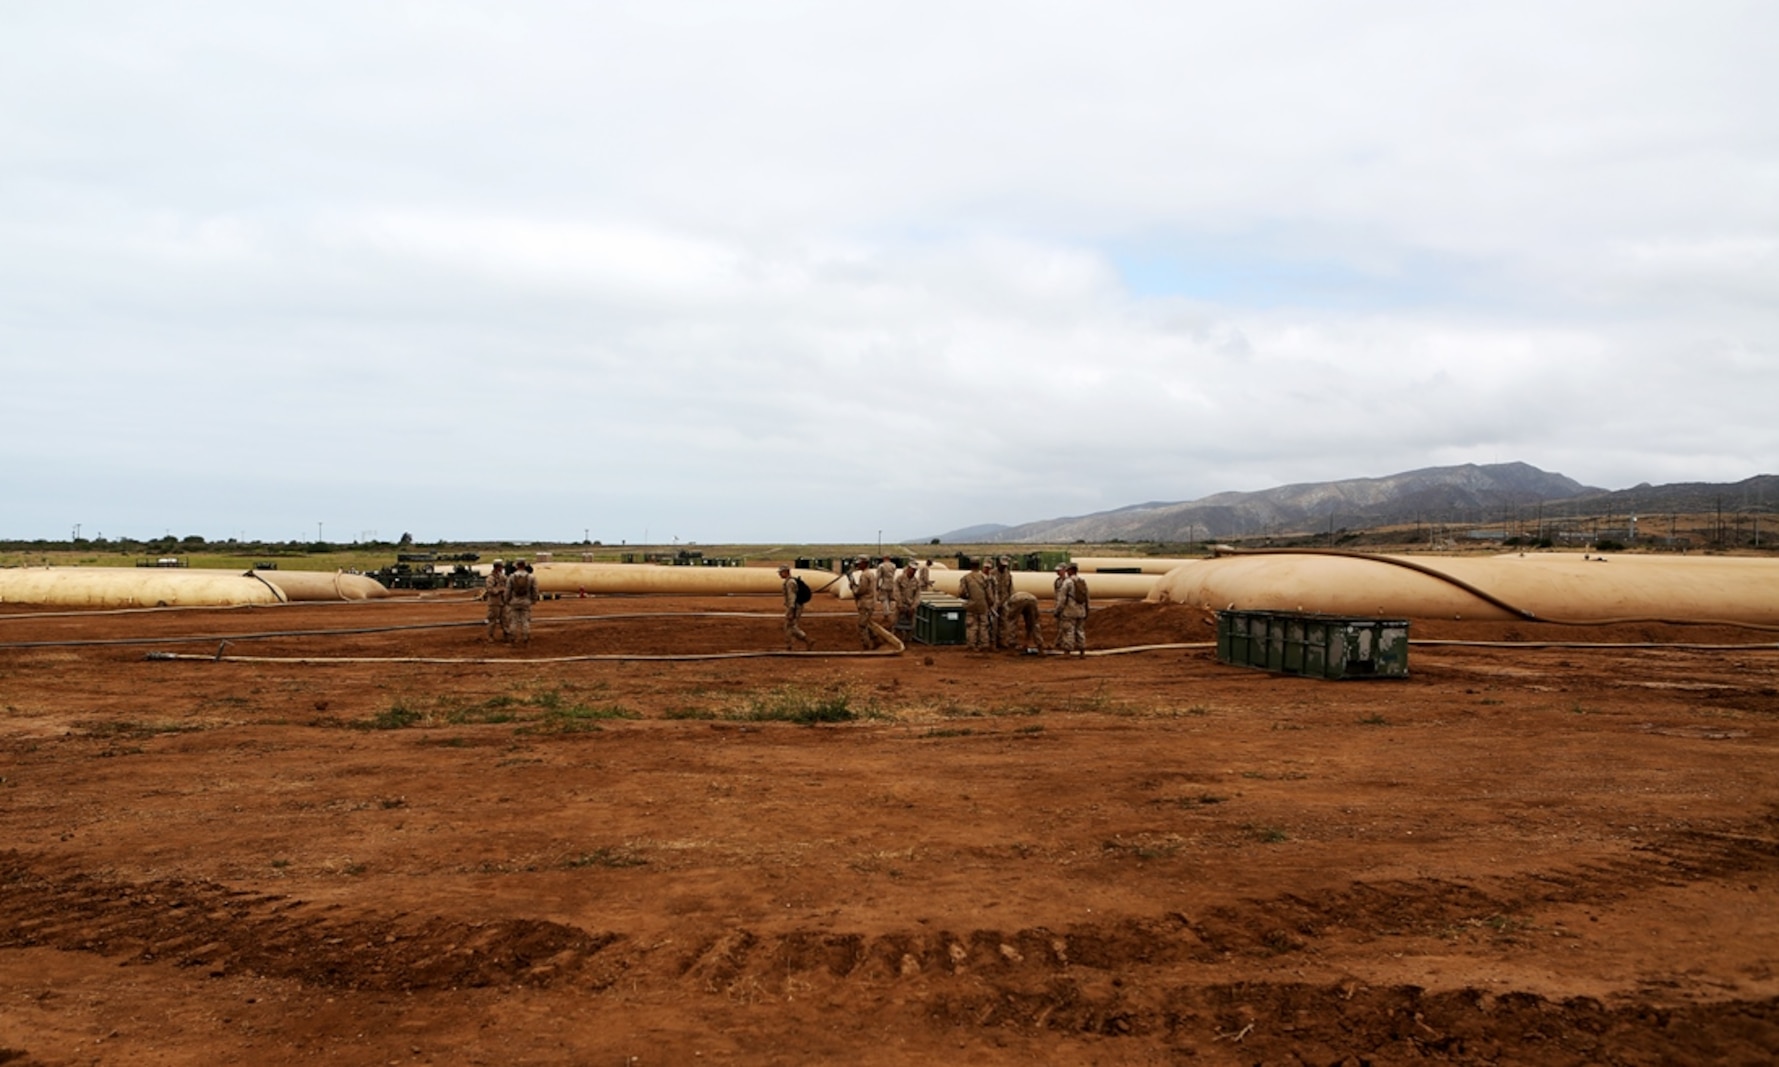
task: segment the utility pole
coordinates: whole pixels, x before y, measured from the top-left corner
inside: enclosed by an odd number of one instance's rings
[[[323,530],[323,525],[321,521],[318,521],[317,526],[317,543],[324,543]]]

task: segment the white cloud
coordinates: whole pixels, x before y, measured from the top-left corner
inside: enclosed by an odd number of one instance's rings
[[[137,521],[286,536],[325,514],[337,528],[480,535],[629,537],[671,524],[686,538],[823,539],[910,533],[1450,462],[1523,459],[1592,483],[1739,478],[1771,468],[1779,443],[1764,399],[1779,394],[1779,122],[1768,50],[1779,16],[1760,5],[1303,3],[1030,5],[316,4],[286,12],[233,5],[15,5],[0,36],[0,457],[8,535],[53,534],[104,509],[119,533]],[[485,514],[451,488],[507,486],[512,512]]]

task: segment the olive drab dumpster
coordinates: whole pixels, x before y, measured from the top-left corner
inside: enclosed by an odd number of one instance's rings
[[[1217,657],[1222,662],[1289,674],[1329,679],[1408,677],[1408,620],[1400,619],[1351,618],[1295,612],[1225,611],[1217,614]]]

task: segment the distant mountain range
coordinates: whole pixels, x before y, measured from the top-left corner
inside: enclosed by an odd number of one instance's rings
[[[1254,492],[1226,492],[1187,502],[1151,502],[1083,516],[1059,518],[1010,526],[983,523],[938,535],[943,543],[1050,543],[1124,541],[1190,542],[1266,534],[1287,535],[1418,523],[1479,525],[1516,517],[1528,520],[1533,509],[1550,518],[1581,518],[1604,515],[1698,513],[1779,502],[1779,476],[1763,475],[1730,484],[1682,483],[1614,491],[1589,486],[1522,462],[1428,468],[1382,477],[1290,485]]]

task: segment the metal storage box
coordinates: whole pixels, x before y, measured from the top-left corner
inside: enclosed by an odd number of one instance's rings
[[[1408,621],[1367,618],[1347,618],[1307,613],[1252,611],[1224,611],[1217,614],[1217,657],[1222,662],[1289,674],[1330,679],[1408,677]]]
[[[957,597],[935,594],[922,595],[915,614],[914,640],[918,642],[931,645],[959,645],[965,642],[965,601]]]

